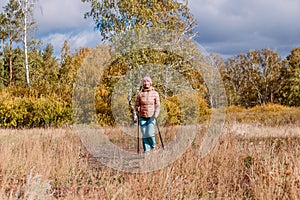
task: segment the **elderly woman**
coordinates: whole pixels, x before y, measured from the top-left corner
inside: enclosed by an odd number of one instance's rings
[[[150,152],[150,149],[155,149],[156,147],[155,132],[154,127],[155,129],[156,118],[158,117],[160,110],[160,101],[158,92],[156,92],[152,86],[152,81],[150,77],[149,76],[145,76],[142,80],[142,88],[141,92],[138,93],[136,100],[136,104],[135,108],[138,113],[138,115],[140,122],[140,126],[142,131],[143,139],[142,138],[144,152],[146,153]]]

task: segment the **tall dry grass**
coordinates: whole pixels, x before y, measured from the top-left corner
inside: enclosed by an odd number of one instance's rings
[[[85,149],[75,131],[71,128],[55,129],[7,130],[0,130],[0,199],[136,199],[300,199],[300,140],[299,135],[286,135],[276,136],[269,133],[267,137],[258,137],[246,136],[239,133],[244,125],[229,123],[218,144],[210,154],[202,159],[199,158],[199,150],[201,143],[201,136],[206,130],[206,126],[202,127],[190,149],[179,159],[165,168],[151,173],[137,174],[124,173],[109,168],[96,161]],[[261,131],[269,131],[268,127],[261,126]],[[297,127],[290,127],[298,133]]]

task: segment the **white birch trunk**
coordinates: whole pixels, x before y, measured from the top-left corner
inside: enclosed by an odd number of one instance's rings
[[[28,87],[29,89],[30,87],[30,81],[29,72],[28,59],[28,55],[27,38],[27,20],[28,4],[28,0],[25,0],[25,4],[24,21],[24,45],[25,61],[25,66],[26,80]]]
[[[25,70],[26,80],[29,90],[30,88],[30,79],[29,72],[28,55],[28,45],[27,41],[28,33],[27,34],[28,26],[28,15],[30,11],[29,10],[28,4],[29,4],[28,0],[19,0],[18,3],[19,1],[20,8],[24,16],[23,37],[24,48],[25,60]]]

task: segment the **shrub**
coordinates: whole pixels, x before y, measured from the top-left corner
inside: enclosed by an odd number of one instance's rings
[[[275,126],[287,124],[299,124],[300,122],[300,108],[294,107],[290,107],[274,104],[265,104],[267,105],[256,106],[252,108],[248,109],[240,107],[235,106],[227,108],[227,119],[230,120],[247,123],[252,122],[259,123],[263,125]]]
[[[172,125],[198,123],[206,120],[211,112],[206,102],[201,96],[197,94],[192,94],[186,93],[179,96],[181,97],[176,96],[168,97],[164,99],[162,99],[162,103],[166,109],[167,123]]]
[[[40,98],[32,97],[14,97],[7,93],[3,92],[0,99],[0,127],[5,128],[13,128],[36,127],[59,126],[68,123],[72,123],[72,119],[71,115],[73,110],[69,104],[54,97],[38,97]]]

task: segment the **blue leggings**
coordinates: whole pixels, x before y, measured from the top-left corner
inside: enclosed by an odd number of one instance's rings
[[[151,148],[153,148],[152,149],[156,147],[155,132],[155,118],[146,118],[140,117],[140,124],[142,132],[143,138],[142,137],[143,144],[143,148],[145,152],[149,152]]]

